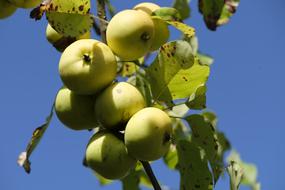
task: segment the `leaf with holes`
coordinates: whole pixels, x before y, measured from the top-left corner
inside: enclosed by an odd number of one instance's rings
[[[197,189],[206,190],[212,190],[213,188],[213,181],[211,173],[208,167],[208,163],[201,153],[201,150],[194,144],[186,140],[181,140],[177,142],[178,161],[178,165],[177,167],[180,173],[180,189],[183,190]]]
[[[52,0],[46,13],[46,15],[47,19],[52,27],[59,33],[65,36],[76,37],[86,33],[87,32],[91,29],[93,22],[92,16],[89,14],[90,10],[90,0],[72,0],[68,1],[62,0]]]
[[[174,8],[177,9],[181,16],[182,21],[183,20],[188,18],[189,16],[190,18],[190,13],[191,11],[189,3],[190,3],[190,0],[174,0],[173,5]]]
[[[209,29],[215,31],[218,26],[226,24],[229,20],[231,16],[235,13],[240,1],[241,0],[218,0],[214,1],[210,0],[199,0],[199,10],[202,15],[203,13],[204,20],[206,24]]]
[[[29,142],[26,148],[25,152],[23,152],[19,155],[17,163],[22,167],[24,168],[27,173],[30,173],[31,171],[31,163],[29,159],[32,153],[35,149],[42,138],[51,121],[53,114],[54,105],[53,105],[49,115],[46,119],[45,123],[43,124],[39,127],[34,130],[32,137]]]
[[[162,46],[158,55],[155,60],[146,71],[149,78],[150,83],[153,95],[155,101],[163,101],[170,104],[173,100],[187,98],[196,91],[198,87],[206,83],[211,69],[207,66],[200,65],[197,60],[192,53],[192,49],[188,42],[179,40],[180,41],[175,41],[165,44]]]

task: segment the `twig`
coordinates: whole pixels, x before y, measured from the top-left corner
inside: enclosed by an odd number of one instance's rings
[[[161,188],[155,176],[149,163],[145,161],[140,161],[142,164],[146,173],[148,176],[153,186],[154,190],[161,190]]]
[[[99,20],[100,22],[100,28],[101,38],[104,43],[106,43],[106,36],[107,22],[105,6],[105,0],[97,0],[97,16],[101,19]]]

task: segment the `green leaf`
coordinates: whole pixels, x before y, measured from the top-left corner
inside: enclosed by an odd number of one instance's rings
[[[200,149],[194,144],[186,140],[180,140],[177,144],[178,158],[179,162],[177,167],[179,170],[181,178],[180,179],[180,189],[185,190],[199,189],[204,190],[212,190],[213,188],[213,182],[211,173],[208,167],[208,163],[201,153]]]
[[[170,117],[173,117],[182,118],[188,113],[189,109],[185,104],[181,104],[179,105],[175,105],[174,108],[173,106],[171,110],[167,112]]]
[[[190,18],[190,13],[191,11],[189,3],[190,3],[190,0],[174,0],[173,4],[173,8],[177,9],[181,16],[182,21],[183,20],[188,18],[189,16]]]
[[[209,65],[209,66],[213,64],[214,60],[211,56],[205,54],[199,53],[197,55],[199,59],[199,63],[203,65]]]
[[[177,29],[181,31],[184,35],[190,38],[194,36],[195,34],[195,30],[194,28],[187,25],[181,22],[175,21],[167,21],[167,23],[173,26]]]
[[[27,173],[30,173],[31,171],[31,163],[29,159],[32,153],[35,149],[42,138],[51,121],[53,114],[54,105],[53,105],[49,115],[46,119],[45,123],[44,123],[39,127],[35,129],[29,142],[27,146],[25,151],[20,154],[17,161],[18,165],[24,168]]]
[[[209,29],[215,31],[218,26],[226,24],[229,20],[231,16],[235,13],[240,1],[241,0],[214,0],[216,1],[210,0],[199,0],[199,12],[203,14],[204,20],[206,24]]]
[[[94,173],[94,174],[99,182],[101,186],[103,186],[111,184],[113,181],[114,180],[110,180],[103,177],[95,172]]]
[[[228,158],[228,161],[229,163],[233,161],[239,164],[242,169],[243,173],[243,178],[242,176],[241,184],[249,186],[253,189],[255,188],[259,188],[260,185],[258,185],[257,178],[258,170],[257,172],[257,167],[253,164],[247,163],[241,160],[240,156],[236,151],[232,151]]]
[[[135,170],[132,170],[127,176],[122,179],[121,178],[122,185],[122,189],[125,190],[140,190],[139,184],[140,182],[140,172]]]
[[[207,89],[205,85],[204,84],[202,85],[201,86],[197,88],[195,92],[191,94],[187,102],[186,103],[186,104],[190,109],[197,110],[205,109],[206,107],[206,91]]]
[[[135,74],[138,69],[138,65],[137,67],[133,62],[118,62],[122,64],[121,67],[120,73],[119,74],[123,77],[129,77]]]
[[[108,12],[109,12],[111,17],[113,17],[114,16],[116,11],[115,10],[115,9],[112,5],[110,1],[111,0],[105,0],[105,1],[107,8]]]
[[[154,62],[150,66],[146,71],[148,76],[155,102],[156,101],[163,101],[170,104],[173,100],[187,98],[196,91],[197,88],[202,85],[205,84],[208,78],[210,70],[208,66],[200,65],[197,60],[192,53],[192,49],[188,42],[179,40],[167,43],[162,46],[158,55]]]
[[[52,0],[46,13],[46,17],[52,27],[59,33],[65,36],[76,37],[86,33],[86,32],[90,31],[91,28],[93,23],[92,15],[89,14],[90,10],[90,0],[68,0],[70,1],[62,0]]]
[[[171,144],[171,145],[167,153],[163,158],[164,162],[168,167],[169,168],[173,170],[177,168],[176,167],[178,163],[178,156],[177,152],[176,145]]]
[[[179,21],[181,20],[181,16],[178,10],[174,8],[170,7],[164,7],[160,8],[154,11],[152,14],[153,17],[158,17],[163,20],[166,21]]]
[[[233,190],[238,190],[243,176],[243,173],[242,169],[238,163],[234,161],[231,161],[229,166],[227,167],[227,171],[230,177],[230,189]]]

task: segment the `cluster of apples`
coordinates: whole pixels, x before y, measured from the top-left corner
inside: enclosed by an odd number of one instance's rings
[[[33,8],[40,4],[42,0],[0,0],[0,19],[3,19],[8,17],[12,15],[17,9],[18,8],[24,8],[26,9]]]
[[[121,59],[131,61],[140,58],[148,52],[158,48],[168,40],[169,31],[166,36],[161,35],[160,29],[163,28],[168,31],[167,24],[159,20],[153,21],[150,15],[153,10],[160,6],[150,3],[138,4],[133,10],[125,10],[119,13],[112,18],[107,27],[106,38],[107,36],[107,44],[93,39],[79,39],[68,46],[62,53],[59,63],[59,73],[64,85],[59,91],[55,100],[55,111],[60,121],[69,128],[75,130],[81,130],[92,129],[100,126],[96,133],[90,139],[86,149],[86,162],[87,166],[100,175],[108,179],[119,179],[127,175],[130,169],[134,168],[138,160],[147,161],[152,161],[161,158],[169,149],[172,130],[171,120],[166,112],[154,107],[146,107],[146,103],[144,98],[140,91],[134,86],[126,82],[114,82],[117,74],[117,61],[116,56]]]

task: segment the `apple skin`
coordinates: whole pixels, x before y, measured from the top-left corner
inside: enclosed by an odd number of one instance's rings
[[[0,19],[3,19],[8,17],[12,15],[17,9],[17,7],[16,7],[12,4],[10,3],[6,0],[0,0]]]
[[[111,20],[108,25],[106,33],[107,43],[114,53],[124,61],[132,61],[137,59],[143,56],[148,52],[150,47],[152,43],[154,32],[154,24],[150,17],[145,13],[141,11],[131,10],[124,10],[115,15]]]
[[[117,70],[117,65],[115,57],[111,50],[108,46],[101,42],[93,39],[82,39],[76,41],[67,47],[62,54],[59,64],[59,70],[60,76],[65,86],[76,93],[81,94],[88,95],[97,93],[110,84],[115,79]]]
[[[74,130],[83,130],[95,128],[98,124],[98,123],[95,116],[94,109],[95,97],[93,96],[79,95],[74,93],[65,87],[61,88],[63,89],[60,89],[56,97],[55,104],[55,108],[56,114],[59,120],[67,127]]]
[[[152,107],[148,107],[141,110],[131,117],[131,118],[127,124],[125,131],[125,143],[129,154],[133,157],[139,160],[147,161],[151,161],[156,160],[160,158],[165,155],[168,150],[170,146],[170,142],[172,131],[172,125],[171,120],[167,114],[163,111],[157,108]]]
[[[145,107],[146,105],[144,98],[138,89],[132,85],[126,82],[120,82],[112,84],[108,87],[97,97],[95,105],[95,110],[96,116],[98,120],[105,128],[113,130],[123,130],[126,124],[131,117],[133,115],[137,112]]]
[[[110,179],[118,179],[122,178],[127,175],[130,169],[134,167],[137,161],[135,159],[128,155],[124,142],[117,137],[113,134],[107,131],[99,131],[91,138],[87,146],[86,151],[86,162],[89,167],[97,173],[105,178]]]
[[[46,31],[46,38],[58,51],[63,52],[66,48],[67,47],[72,43],[77,40],[82,39],[89,39],[91,38],[91,34],[90,31],[89,31],[84,34],[80,36],[75,38],[73,37],[68,37],[64,36],[56,31],[50,24],[47,24]]]
[[[17,7],[22,8],[27,8],[25,9],[33,8],[41,4],[42,0],[7,0],[11,3]]]
[[[154,36],[152,44],[150,48],[150,51],[154,51],[158,49],[164,44],[168,41],[170,34],[168,27],[168,24],[162,20],[158,18],[152,18],[152,19],[154,23]],[[160,6],[156,4],[148,2],[144,2],[137,5],[133,8],[135,10],[142,11],[146,13],[151,16],[153,12],[160,8]]]

